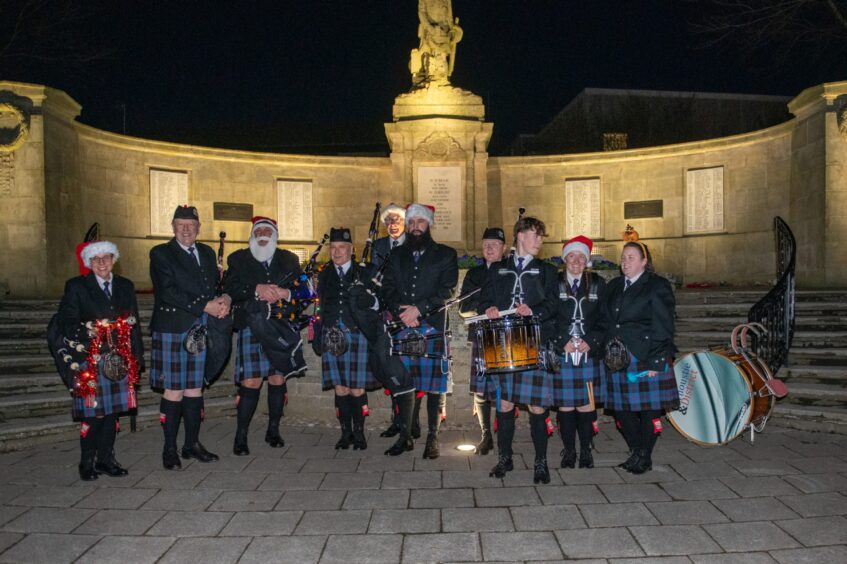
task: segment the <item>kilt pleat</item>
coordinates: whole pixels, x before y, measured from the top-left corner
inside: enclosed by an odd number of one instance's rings
[[[642,376],[633,381],[628,380],[627,374],[634,375],[640,373],[637,359],[632,355],[631,363],[626,370],[606,374],[607,391],[606,396],[606,407],[614,410],[625,411],[642,411],[653,410],[672,411],[679,408],[679,396],[673,368],[669,368],[653,377]]]
[[[380,387],[371,370],[369,363],[369,343],[365,335],[357,329],[347,329],[344,323],[338,324],[344,330],[347,341],[347,349],[345,353],[338,357],[327,352],[321,354],[323,390],[328,390],[336,386],[342,386],[357,389],[373,390]]]
[[[553,375],[543,369],[534,369],[517,372],[496,374],[491,376],[498,378],[499,382],[501,399],[513,403],[522,405],[548,407],[553,405]]]
[[[589,404],[588,382],[592,384],[595,404],[602,404],[605,399],[605,388],[604,375],[599,362],[592,358],[583,359],[581,366],[575,367],[571,364],[569,356],[565,354],[560,356],[560,371],[553,375],[553,405],[560,407],[579,407]]]
[[[492,400],[496,399],[496,391],[498,384],[496,380],[497,374],[481,374],[477,365],[476,360],[479,356],[479,350],[476,342],[473,339],[471,346],[469,388],[469,393],[479,395],[488,400]]]
[[[94,407],[86,407],[84,399],[80,397],[73,397],[72,410],[73,421],[78,421],[84,418],[93,417],[101,417],[106,415],[123,413],[129,411],[128,401],[129,397],[129,378],[126,377],[119,381],[110,380],[98,372],[97,379],[97,392],[95,396],[96,403]],[[85,362],[79,370],[84,370],[88,367]]]
[[[401,355],[401,359],[405,369],[408,371],[414,382],[416,389],[425,392],[446,393],[448,389],[448,376],[450,369],[450,361],[443,357],[449,356],[449,345],[445,347],[445,338],[434,338],[427,341],[426,352],[430,355],[436,356],[436,358],[427,358],[415,356]],[[419,328],[407,328],[398,333],[395,339],[407,339],[415,332],[425,335],[444,334],[427,323],[423,322]]]
[[[165,333],[153,331],[152,336],[150,384],[152,389],[161,389],[180,390],[202,388],[204,384],[204,375],[206,353],[205,349],[201,354],[192,355],[183,348],[183,341],[188,331],[181,333]]]
[[[259,342],[253,335],[252,331],[248,326],[238,332],[236,354],[236,368],[233,376],[236,384],[240,384],[243,380],[248,379],[260,378],[265,379],[270,376],[277,373],[270,363]]]

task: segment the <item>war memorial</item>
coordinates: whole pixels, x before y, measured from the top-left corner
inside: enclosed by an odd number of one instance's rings
[[[142,139],[90,127],[77,121],[83,106],[66,93],[46,85],[0,81],[0,281],[0,562],[544,562],[844,562],[847,558],[847,221],[847,81],[812,85],[788,101],[789,120],[727,137],[629,149],[612,133],[606,151],[494,157],[487,153],[493,129],[482,97],[450,82],[454,65],[462,65],[462,33],[448,0],[419,0],[418,47],[409,53],[410,89],[396,96],[385,134],[391,153],[386,157],[276,154],[213,148]],[[676,301],[673,340],[681,357],[727,347],[733,327],[752,322],[732,362],[751,364],[745,354],[762,357],[760,368],[788,386],[747,383],[746,401],[767,398],[767,416],[706,439],[667,418],[647,473],[634,473],[618,464],[631,452],[609,413],[600,416],[591,468],[559,467],[562,445],[551,425],[547,482],[538,481],[538,453],[529,410],[519,411],[508,475],[491,477],[498,455],[473,453],[479,437],[473,396],[467,392],[476,355],[457,307],[449,310],[451,375],[439,433],[440,456],[421,458],[427,430],[410,453],[383,456],[395,441],[378,434],[392,419],[393,402],[381,392],[370,392],[366,449],[338,448],[337,402],[321,383],[321,358],[305,345],[306,376],[288,381],[281,448],[273,448],[257,423],[249,431],[250,451],[232,454],[240,392],[232,384],[236,348],[221,376],[204,394],[202,443],[221,458],[210,463],[184,452],[180,470],[162,468],[159,396],[148,387],[155,278],[151,278],[151,249],[172,240],[179,205],[195,206],[201,226],[197,240],[230,256],[255,238],[257,218],[276,218],[279,244],[305,264],[325,234],[334,233],[317,260],[323,264],[347,227],[359,253],[370,235],[376,203],[427,204],[436,208],[429,228],[435,241],[455,249],[461,258],[458,290],[491,227],[503,227],[506,251],[517,235],[512,228],[522,214],[544,220],[547,235],[537,257],[562,259],[562,244],[586,235],[596,270],[610,285],[633,229],[649,248],[656,271],[671,283]],[[113,452],[129,475],[81,478],[79,424],[68,417],[69,396],[47,347],[47,327],[68,280],[78,274],[75,249],[95,223],[98,238],[121,249],[115,273],[135,283],[147,375],[142,373],[132,419],[122,416]],[[688,407],[687,384],[681,384],[682,412]],[[256,419],[269,411],[261,401]]]

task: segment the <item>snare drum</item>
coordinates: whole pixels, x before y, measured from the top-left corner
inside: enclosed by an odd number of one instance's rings
[[[541,348],[540,322],[534,317],[505,317],[505,318],[477,321],[469,331],[472,335],[480,356],[474,359],[481,371],[492,373],[506,373],[539,368],[541,364],[541,357],[539,353]]]
[[[745,355],[727,350],[695,352],[676,361],[674,368],[680,399],[680,409],[667,414],[670,422],[684,437],[693,442],[708,446],[727,444],[738,437],[752,426],[756,432],[761,432],[775,405],[776,397],[772,390],[776,382],[767,366],[751,353]]]

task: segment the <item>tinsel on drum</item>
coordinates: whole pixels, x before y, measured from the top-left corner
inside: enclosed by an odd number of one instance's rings
[[[108,380],[118,381],[128,377],[129,388],[128,407],[132,409],[138,407],[135,388],[139,382],[139,363],[132,351],[131,336],[132,330],[137,321],[133,315],[112,320],[105,319],[85,323],[90,340],[87,349],[86,368],[77,372],[74,381],[73,394],[84,399],[85,406],[91,408],[96,406],[96,398],[98,390],[98,376],[101,370]]]

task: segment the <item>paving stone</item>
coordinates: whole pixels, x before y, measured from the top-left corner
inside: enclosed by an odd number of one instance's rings
[[[305,512],[293,534],[304,535],[349,534],[361,534],[366,533],[371,514],[371,510],[345,510],[343,511],[311,511]]]
[[[283,459],[279,457],[262,456],[258,456],[251,461],[245,470],[251,472],[255,472],[268,474],[277,473],[297,473],[306,464],[307,460],[303,459]]]
[[[706,461],[708,462],[686,463],[678,463],[673,466],[674,470],[687,480],[695,480],[729,477],[742,477],[743,475],[727,463],[723,461]]]
[[[760,460],[756,459],[747,461],[733,461],[729,463],[740,472],[747,476],[783,476],[802,473],[792,465],[780,460]]]
[[[382,474],[374,472],[375,473],[350,473],[341,475],[339,474],[327,474],[319,489],[324,490],[347,490],[370,489],[376,489],[380,488],[382,478]]]
[[[409,506],[410,490],[393,490],[389,491],[379,490],[355,490],[346,493],[346,497],[344,498],[343,509],[404,509]]]
[[[431,534],[409,535],[405,537],[403,547],[403,562],[445,562],[480,561],[482,557],[479,540],[476,534],[470,533],[441,533],[439,534]]]
[[[217,535],[233,517],[233,513],[215,512],[183,511],[173,511],[167,513],[145,534],[159,536],[192,537],[209,537]]]
[[[627,472],[625,470],[616,468],[614,469],[621,477],[623,482],[637,484],[677,482],[684,481],[684,478],[670,466],[663,464],[659,465],[654,462],[652,470],[648,472],[638,475]]]
[[[732,552],[765,551],[786,548],[794,548],[800,546],[797,542],[771,522],[752,522],[748,523],[715,524],[703,525],[703,527],[714,540],[718,542],[725,551]]]
[[[580,506],[580,512],[590,528],[600,527],[614,527],[648,525],[658,525],[658,522],[642,503],[612,503],[608,504],[595,504]]]
[[[803,517],[814,517],[847,514],[847,497],[838,493],[822,493],[818,494],[807,494],[784,496],[780,496],[779,499]]]
[[[537,492],[544,505],[560,505],[575,504],[598,503],[607,503],[607,499],[601,492],[596,485],[583,485],[579,486],[553,486],[537,488]]]
[[[438,509],[392,509],[382,510],[378,509],[373,511],[367,533],[426,533],[439,532],[441,528],[441,517]]]
[[[440,441],[441,445],[440,447],[442,454],[438,459],[432,460],[426,460],[419,458],[414,458],[414,470],[419,471],[436,471],[440,470],[459,471],[468,471],[470,468],[469,460],[467,455],[454,456],[448,455],[444,456],[444,442]]]
[[[817,517],[817,518],[782,520],[774,522],[805,546],[817,546],[841,544],[847,544],[847,519],[840,517]]]
[[[786,476],[785,481],[789,483],[803,493],[818,493],[832,491],[847,491],[847,477],[841,474],[835,473],[824,473],[820,474],[809,474]]]
[[[694,462],[698,463],[703,462],[710,462],[718,460],[728,462],[734,460],[750,460],[748,457],[734,449],[728,448],[700,447],[702,446],[691,445],[691,446],[679,449],[679,453],[689,458]]]
[[[455,471],[446,470],[442,472],[442,487],[447,488],[472,488],[483,487],[488,488],[503,487],[503,481],[489,477],[489,470]]]
[[[723,478],[721,481],[736,493],[742,497],[757,497],[781,495],[789,495],[799,493],[794,487],[784,480],[778,477],[761,477],[751,478],[746,477],[742,478]]]
[[[0,526],[15,518],[22,514],[30,509],[29,507],[19,506],[0,506]]]
[[[273,509],[276,504],[282,495],[282,492],[264,491],[224,491],[209,508],[210,511],[265,511]]]
[[[668,501],[672,498],[655,484],[605,484],[598,486],[606,497],[611,503],[645,501]]]
[[[175,511],[202,511],[211,505],[216,498],[220,496],[221,492],[217,490],[161,490],[142,506],[142,509],[164,510]]]
[[[409,504],[410,508],[474,507],[474,499],[473,490],[465,488],[457,488],[455,489],[441,489],[411,490],[411,494]]]
[[[798,515],[775,498],[764,497],[762,498],[747,498],[727,500],[716,500],[712,503],[734,522],[753,521],[760,521],[765,516],[768,520],[785,519],[790,519],[798,517]]]
[[[512,507],[510,510],[516,531],[541,531],[574,529],[586,527],[585,521],[575,505],[547,505],[543,506]]]
[[[359,459],[309,459],[299,472],[307,473],[311,472],[330,473],[349,473],[356,472],[359,465]]]
[[[565,557],[570,559],[581,558],[603,558],[644,556],[644,553],[626,528],[602,528],[598,529],[585,529],[562,531],[554,531]]]
[[[687,557],[681,556],[652,556],[654,557],[638,558],[616,558],[608,560],[609,564],[691,564],[691,560]],[[580,561],[581,564],[585,561]]]
[[[23,466],[18,466],[4,472],[4,477],[6,482],[33,486],[48,487],[69,486],[79,481],[78,472],[75,468],[53,467],[47,467],[31,468]]]
[[[93,515],[96,511],[89,509],[63,508],[45,508],[37,507],[31,509],[5,524],[2,528],[7,531],[29,533],[69,533]]]
[[[720,548],[699,526],[689,525],[676,525],[672,526],[636,526],[629,529],[648,556],[683,555],[702,553],[718,552]]]
[[[721,482],[717,480],[695,480],[689,481],[666,483],[661,484],[662,489],[675,500],[691,501],[736,498],[739,496]]]
[[[19,497],[23,497],[27,492],[31,492],[34,490],[34,486],[29,486],[18,484],[4,484],[0,484],[0,503],[8,503],[9,501]],[[4,470],[7,468],[0,463],[0,470]],[[9,453],[0,455],[0,462],[5,456]]]
[[[30,534],[0,555],[0,562],[36,564],[48,564],[69,563],[74,561],[93,545],[101,539],[97,536],[58,534]]]
[[[219,536],[232,536],[249,537],[285,535],[291,535],[303,515],[303,511],[289,511],[255,512],[251,511],[236,513],[220,533]]]
[[[528,506],[533,505],[540,505],[541,501],[535,487],[513,487],[509,488],[482,488],[474,490],[475,499],[478,507]],[[544,486],[538,489],[546,489]]]
[[[263,473],[251,472],[238,472],[212,471],[198,484],[194,487],[201,489],[230,490],[255,490],[265,479],[267,475]]]
[[[245,550],[251,539],[247,538],[182,538],[177,541],[160,560],[160,564],[183,564],[187,562],[201,562],[205,564],[218,563],[237,563]]]
[[[358,472],[381,472],[394,471],[399,472],[410,471],[414,470],[415,458],[408,456],[404,456],[390,457],[382,456],[378,458],[366,458],[361,460],[357,469]]]
[[[482,545],[483,555],[486,560],[519,560],[523,559],[534,560],[546,560],[562,558],[562,554],[554,534],[550,532],[514,532],[510,533],[484,533],[480,534]]]
[[[716,509],[712,504],[705,501],[673,501],[671,502],[652,502],[645,504],[651,513],[664,525],[695,525],[709,523],[723,523],[729,520],[726,516]]]
[[[590,470],[580,469],[558,469],[558,473],[564,484],[569,485],[602,484],[615,484],[624,483],[622,477],[612,468],[595,468]]]
[[[75,534],[118,535],[142,535],[167,513],[163,511],[155,511],[117,510],[100,510],[74,531]]]
[[[159,537],[121,536],[106,536],[86,553],[83,560],[86,564],[125,564],[129,562],[136,564],[155,563],[172,545],[176,540],[175,538]]]
[[[24,538],[25,535],[17,533],[0,532],[0,553],[1,553]]]
[[[345,497],[345,491],[304,490],[291,490],[284,493],[275,506],[274,509],[278,511],[289,510],[335,510],[340,509]]]
[[[292,445],[286,451],[283,456],[284,459],[317,459],[326,458],[328,451],[331,451],[332,447],[328,446],[318,446]]]
[[[334,535],[329,537],[320,562],[325,564],[372,563],[376,564],[383,563],[390,564],[400,561],[403,539],[402,535],[357,536],[341,535]]]
[[[17,505],[35,507],[68,507],[73,505],[86,496],[96,491],[96,486],[87,486],[83,487],[39,487],[32,490],[28,490],[24,493],[8,502],[9,505]]]
[[[441,521],[444,532],[482,532],[515,531],[511,516],[508,508],[444,508],[441,513]]]
[[[441,471],[415,471],[413,472],[384,472],[381,487],[383,489],[408,489],[431,488],[441,488]]]
[[[159,491],[154,489],[126,488],[117,489],[115,488],[98,488],[78,502],[75,506],[81,508],[108,509],[137,509],[153,497]]]
[[[843,562],[847,561],[847,547],[843,546],[830,546],[832,547],[808,548],[772,551],[771,554],[780,564],[814,564]]]
[[[209,472],[208,470],[197,470],[189,472],[186,468],[182,470],[160,470],[154,471],[149,474],[136,485],[140,488],[163,489],[192,489],[204,479]]]
[[[264,537],[254,538],[239,560],[239,564],[266,564],[272,562],[279,562],[283,554],[287,561],[300,564],[317,563],[321,556],[327,537],[323,536],[294,536],[292,537]]]
[[[791,460],[791,464],[802,472],[807,474],[841,472],[847,472],[847,461],[841,458],[830,456],[825,456],[821,457],[795,458]]]
[[[318,473],[311,473],[309,474],[269,474],[257,489],[262,491],[269,490],[287,491],[288,490],[314,490],[318,489],[325,475]]]
[[[776,560],[764,552],[756,552],[754,553],[744,553],[697,555],[691,555],[690,558],[695,564],[775,564]]]

